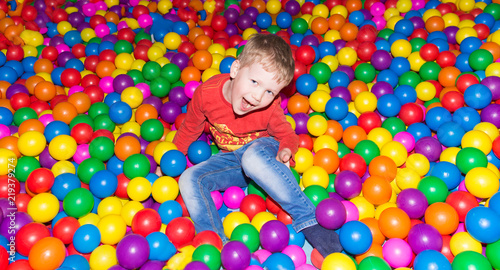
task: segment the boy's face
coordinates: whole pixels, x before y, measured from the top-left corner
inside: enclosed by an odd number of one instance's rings
[[[282,89],[287,85],[285,81],[278,84],[275,78],[275,73],[265,71],[260,63],[254,63],[245,67],[240,67],[240,62],[236,59],[231,66],[230,75],[233,80],[231,81],[229,85],[224,91],[224,96],[228,102],[232,104],[234,113],[238,115],[244,115],[250,112],[264,108],[270,105]]]

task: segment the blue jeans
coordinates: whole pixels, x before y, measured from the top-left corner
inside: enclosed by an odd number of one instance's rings
[[[213,190],[222,191],[232,186],[244,187],[248,186],[249,181],[252,180],[280,205],[293,219],[292,227],[298,232],[317,223],[315,216],[315,207],[308,197],[303,193],[290,169],[282,163],[276,160],[279,144],[274,138],[264,137],[253,141],[232,152],[220,153],[212,156],[207,160],[187,169],[181,176],[179,180],[179,187],[186,206],[193,221],[197,232],[208,230],[216,231],[225,244],[228,240],[224,233],[223,224],[210,194]]]

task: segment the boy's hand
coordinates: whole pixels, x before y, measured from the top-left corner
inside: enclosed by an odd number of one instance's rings
[[[288,167],[290,166],[290,160],[292,156],[292,153],[290,149],[286,148],[284,148],[278,153],[276,159],[284,164]]]

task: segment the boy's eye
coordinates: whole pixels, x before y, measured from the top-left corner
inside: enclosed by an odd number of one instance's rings
[[[258,83],[254,80],[251,80],[252,84],[256,84]]]
[[[273,96],[274,96],[274,92],[270,91],[271,90],[266,90],[266,94],[267,93]]]

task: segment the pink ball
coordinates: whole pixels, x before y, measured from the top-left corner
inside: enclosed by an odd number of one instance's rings
[[[394,268],[404,267],[408,266],[411,262],[413,257],[413,253],[411,248],[409,244],[405,241],[401,239],[397,238],[391,238],[384,243],[383,248],[383,256],[390,266]]]
[[[374,16],[372,19],[372,20],[376,25],[377,30],[379,31],[384,29],[387,23],[384,17],[382,16]]]
[[[6,137],[6,136],[10,136],[11,133],[9,128],[6,125],[0,124],[0,139]]]
[[[84,91],[84,87],[83,87],[79,85],[77,85],[70,87],[70,89],[68,91],[68,96],[69,96],[75,93]]]
[[[73,157],[73,158],[76,163],[79,164],[84,160],[90,158],[89,149],[89,145],[87,144],[81,144],[77,146],[77,148],[76,152]]]
[[[412,2],[412,6],[411,10],[418,10],[425,7],[426,2],[424,1],[426,0],[413,0]]]
[[[91,3],[87,3],[82,6],[82,12],[83,12],[85,16],[90,17],[96,14],[96,8],[95,4]]]
[[[375,2],[370,8],[370,13],[374,16],[383,16],[385,12],[386,9],[384,4],[380,2]]]
[[[260,263],[263,263],[272,253],[267,250],[263,249],[256,250],[253,254],[257,259]]]
[[[456,231],[452,234],[455,234],[460,232],[464,232],[466,231],[465,224],[466,223],[459,223],[459,224]]]
[[[138,83],[136,86],[141,92],[143,95],[143,97],[144,99],[152,95],[151,94],[151,93],[149,85],[145,83]]]
[[[355,204],[349,201],[341,201],[344,206],[346,210],[346,222],[355,220],[355,221],[359,220],[359,211]]]
[[[405,132],[400,132],[395,135],[394,137],[394,141],[397,141],[401,143],[406,149],[408,153],[412,151],[414,148],[415,144],[415,140],[411,133],[404,131]]]
[[[48,46],[49,46],[51,39],[49,38],[44,38],[44,40],[43,45]]]
[[[458,189],[459,191],[463,191],[468,192],[468,191],[465,185],[465,180],[461,181],[458,187]]]
[[[223,198],[222,194],[218,191],[212,191],[211,194],[212,200],[213,200],[215,205],[217,209],[220,209],[222,206],[223,202]]]
[[[122,21],[118,23],[117,26],[117,30],[122,30],[120,29],[128,28],[128,24],[124,21]]]
[[[107,77],[103,77],[99,82],[99,86],[103,91],[104,93],[108,94],[114,92],[113,86],[113,82],[114,78],[110,76],[105,76]]]
[[[296,268],[306,263],[306,255],[303,249],[300,247],[296,245],[289,245],[282,250],[282,253],[285,254],[291,258]]]
[[[110,31],[109,27],[105,24],[100,24],[95,27],[95,32],[97,37],[101,38],[109,34],[110,32]]]
[[[223,195],[223,200],[226,206],[231,209],[236,209],[240,207],[241,202],[245,196],[244,192],[241,188],[236,186],[232,186],[225,191]]]
[[[259,266],[255,265],[251,265],[247,267],[246,266],[245,270],[263,270],[263,268]]]
[[[308,264],[304,264],[299,267],[295,269],[297,270],[317,270],[317,268],[312,265]]]
[[[100,2],[96,2],[95,5],[96,9],[99,10],[107,10],[108,8],[107,4],[103,1],[98,1]]]
[[[200,82],[192,81],[189,82],[185,84],[187,85],[184,86],[184,90],[187,97],[191,99],[192,99],[194,92],[196,89],[200,84]]]
[[[141,14],[138,18],[137,20],[139,25],[141,28],[145,28],[153,24],[153,21],[150,15],[148,14]]]
[[[39,121],[41,121],[44,126],[47,126],[49,123],[54,121],[54,118],[52,114],[45,114],[39,117]]]
[[[239,6],[235,4],[232,4],[228,6],[228,10],[230,8],[236,9],[239,13],[241,11]]]
[[[68,45],[64,44],[59,44],[54,47],[57,49],[58,53],[60,53],[70,51],[70,49]]]
[[[130,0],[129,3],[131,6],[135,6],[139,4],[140,0]]]

